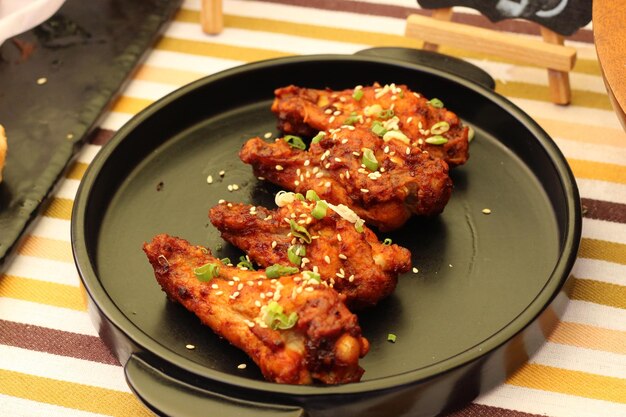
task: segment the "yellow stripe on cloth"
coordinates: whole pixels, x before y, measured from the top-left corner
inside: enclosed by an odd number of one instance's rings
[[[138,401],[132,393],[121,392],[103,388],[30,375],[22,373],[0,369],[0,393],[6,395],[68,408],[117,417],[150,417],[154,415]]]
[[[422,47],[423,41],[399,35],[393,35],[377,32],[373,32],[291,22],[281,20],[240,16],[224,14],[224,25],[227,27],[297,36],[321,40],[362,44],[372,46],[405,47],[418,49]],[[453,48],[444,45],[440,48],[440,52],[462,58],[517,64],[518,62],[500,57]],[[596,60],[578,59],[573,71],[592,75],[601,76],[600,68]],[[174,21],[197,24],[200,19],[198,10],[181,9],[175,17]]]
[[[626,184],[626,166],[622,165],[613,164],[566,158],[567,160],[575,176],[574,177],[598,180]]]
[[[5,297],[65,308],[82,311],[86,310],[84,299],[80,288],[78,287],[9,275],[0,274],[0,297]]]
[[[496,91],[504,96],[517,98],[546,101],[547,102],[551,101],[550,90],[549,86],[511,81],[504,82],[496,80]],[[572,90],[572,99],[571,104],[573,105],[611,111],[613,109],[606,93],[599,93],[581,90]]]
[[[30,235],[27,235],[18,249],[18,253],[22,255],[33,256],[48,259],[69,262],[73,262],[73,259],[70,242]]]
[[[70,179],[81,180],[88,166],[88,164],[79,162],[75,162],[70,168],[66,174],[66,178]]]
[[[536,364],[526,364],[507,379],[506,383],[517,386],[595,399],[626,404],[626,379],[604,376],[578,371],[569,370]]]
[[[548,340],[555,343],[602,351],[611,352],[619,354],[626,355],[626,331],[615,330],[597,327],[585,324],[566,322],[560,322],[549,336]]]
[[[190,71],[169,68],[165,68],[148,65],[141,65],[133,78],[135,79],[160,83],[181,86],[197,80],[205,76],[206,74]]]
[[[549,135],[556,138],[560,138],[575,141],[595,144],[596,145],[606,145],[616,147],[626,147],[626,132],[620,129],[609,128],[609,127],[591,126],[579,123],[565,122],[557,120],[545,119],[536,117],[534,118]]]
[[[626,265],[626,245],[624,244],[589,238],[582,238],[578,256],[580,257],[606,261]]]
[[[163,37],[156,45],[154,49],[204,56],[249,62],[294,55],[295,54],[274,50],[236,46],[210,42],[199,41],[167,37]]]
[[[115,102],[112,107],[112,111],[118,112],[127,113],[134,115],[138,113],[146,108],[154,102],[153,100],[143,99],[134,97],[126,96],[120,96]]]
[[[55,218],[65,220],[71,220],[72,209],[73,205],[73,200],[69,199],[61,198],[52,198],[43,213],[43,216]]]
[[[568,289],[568,294],[570,299],[590,302],[622,309],[626,309],[626,286],[621,286],[616,284],[603,282],[587,279],[572,278],[573,281]]]

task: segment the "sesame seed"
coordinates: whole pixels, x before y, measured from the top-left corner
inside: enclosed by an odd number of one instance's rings
[[[385,146],[384,151],[384,153],[388,153],[389,151],[389,146],[387,146],[389,145]]]
[[[227,187],[228,191],[232,192],[233,190],[232,184],[231,186],[230,183]]]
[[[319,172],[319,167],[314,167],[312,172],[315,174]]]
[[[298,294],[302,293],[303,290],[302,287],[297,287],[296,291]]]
[[[212,175],[208,175],[207,179],[207,183],[209,184],[213,183],[213,179]]]
[[[42,85],[48,82],[47,78],[43,77],[36,79],[36,83],[39,85]]]
[[[319,269],[318,266],[313,266],[313,272],[318,273],[319,273]]]
[[[234,281],[229,281],[228,284],[230,286],[234,286]]]
[[[337,162],[342,162],[341,158],[337,157],[336,157],[333,159]]]
[[[305,291],[309,292],[313,292],[314,290],[312,287],[308,286],[305,288]]]
[[[364,193],[368,193],[370,191],[367,189],[366,189],[363,188],[359,190]]]
[[[236,276],[233,276],[232,279],[234,282],[239,282],[240,280],[240,278]],[[249,259],[248,260],[249,262]]]
[[[413,273],[417,274],[419,272],[418,268],[414,267],[413,266],[412,271]]]
[[[346,175],[345,173],[347,179],[350,179],[350,172],[348,171],[346,171]]]
[[[482,213],[487,215],[491,214],[492,210],[491,212],[491,209],[487,208],[484,208],[482,211]]]
[[[240,292],[239,291],[235,291],[230,297],[232,299],[233,299],[237,298],[240,294]]]
[[[333,123],[335,119],[335,116],[331,116],[328,120],[329,123]]]
[[[271,246],[273,248],[275,248],[277,246],[277,242],[276,241],[272,241]]]
[[[213,284],[212,283],[211,288],[216,289],[220,288],[219,287],[217,284]]]
[[[355,278],[355,277],[354,275],[350,275],[350,277],[348,279],[349,282],[353,282]]]
[[[243,289],[244,285],[243,283],[239,283],[238,287],[237,285],[237,290],[241,291]]]
[[[214,294],[218,296],[223,294],[223,291],[219,290],[221,291],[218,291]]]
[[[218,204],[224,204],[225,202],[225,200],[224,199],[220,199],[218,202]]]
[[[187,347],[185,348],[189,350],[193,350],[195,349],[195,345],[191,344],[188,344],[184,347]]]
[[[300,183],[300,181],[296,180],[294,182],[295,187],[296,185],[297,187]]]
[[[271,291],[269,291],[264,294],[268,297],[272,297],[273,296],[273,292]]]
[[[255,300],[255,303],[254,303],[256,307],[261,307],[262,304],[261,303],[259,300]]]
[[[331,165],[332,164],[328,163],[323,166],[327,169],[329,169]]]
[[[330,257],[327,255],[324,256],[324,261],[328,264],[332,263],[331,262]]]
[[[407,123],[411,123],[413,119],[413,117],[411,116],[409,117],[408,117],[406,121]]]
[[[325,110],[324,113],[328,115],[332,114],[333,112],[333,110],[329,108]]]
[[[338,116],[341,115],[341,111],[339,110],[337,110],[332,113],[334,116]]]
[[[310,164],[310,160],[306,159],[308,160],[305,160],[303,165],[305,166],[309,166]]]
[[[356,151],[352,152],[353,155],[358,157],[359,155],[360,157],[360,153]]]
[[[324,183],[325,187],[331,187],[331,183],[332,182],[328,181]]]
[[[410,147],[406,147],[405,152],[408,156],[411,152],[411,151]]]
[[[346,144],[348,141],[349,140],[345,138],[341,140],[342,145],[343,144]]]
[[[240,364],[236,367],[239,369],[244,369],[248,366],[244,363]],[[252,327],[251,325],[250,327]]]
[[[232,208],[233,207],[232,203],[227,203],[227,207]]]
[[[222,169],[219,173],[220,178],[221,177],[224,177],[225,173],[224,169],[223,171]]]
[[[232,187],[234,191],[235,189],[235,191],[239,189],[239,186],[237,184],[233,184]]]
[[[268,221],[272,219],[272,215],[269,215],[263,219],[266,221]]]
[[[347,260],[348,259],[346,255],[342,254],[339,254],[338,257],[343,260]]]
[[[337,239],[338,241],[342,241],[342,238],[340,234],[337,234]]]
[[[264,293],[260,293],[259,297],[262,299],[266,299],[264,298],[266,297]]]
[[[277,171],[282,171],[284,168],[280,165],[276,165],[275,168]]]

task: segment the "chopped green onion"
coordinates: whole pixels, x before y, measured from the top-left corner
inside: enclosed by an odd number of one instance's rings
[[[301,257],[306,255],[306,248],[302,245],[293,245],[289,247],[287,252],[289,261],[293,264],[299,266],[301,262]]]
[[[448,140],[442,136],[440,135],[434,135],[436,136],[432,136],[426,139],[425,140],[426,143],[434,145],[442,145],[448,142]]]
[[[327,205],[323,200],[320,200],[316,202],[316,206],[314,208],[311,212],[312,217],[319,220],[320,219],[324,218],[326,215],[327,210],[328,206]]]
[[[311,237],[309,233],[306,228],[302,226],[297,224],[294,220],[290,220],[290,226],[292,235],[301,239],[308,244],[309,243],[311,243]]]
[[[396,139],[408,145],[410,145],[410,139],[402,132],[398,130],[393,130],[386,132],[383,136],[383,142],[387,142],[393,139]]]
[[[255,270],[254,266],[253,265],[250,260],[245,257],[246,256],[242,256],[240,257],[240,261],[237,265],[238,268],[246,268],[249,270]]]
[[[218,264],[212,263],[208,263],[206,264],[194,269],[194,273],[198,280],[203,282],[207,282],[219,275],[220,268]]]
[[[374,121],[371,127],[371,131],[375,134],[380,137],[383,137],[387,131],[384,126],[380,121]]]
[[[364,92],[363,92],[362,88],[355,88],[355,89],[352,96],[356,101],[360,101],[363,96]]]
[[[297,149],[304,150],[306,149],[306,145],[303,141],[299,136],[290,135],[286,135],[284,138],[285,142],[286,142],[292,147]]]
[[[306,199],[310,201],[319,201],[320,199],[316,192],[313,190],[308,190],[306,193]]]
[[[312,279],[313,280],[318,281],[316,282],[321,283],[321,278],[320,274],[315,272],[309,271],[304,271],[303,274],[304,278],[308,280]]]
[[[304,201],[305,199],[305,197],[300,193],[296,193],[294,196],[296,200]]]
[[[475,130],[470,126],[468,126],[468,142],[471,142],[474,138],[475,134]]]
[[[321,141],[326,135],[326,133],[322,131],[320,131],[316,136],[312,138],[311,143],[317,143]]]
[[[363,220],[359,218],[355,223],[355,230],[359,233],[363,233],[364,229],[363,228],[364,221]]]
[[[395,343],[397,338],[397,336],[395,334],[391,333],[389,333],[387,337],[387,341],[392,342],[390,343]]]
[[[391,118],[394,117],[394,113],[393,109],[386,109],[388,110],[383,110],[380,112],[379,112],[377,117],[382,120],[386,120]]]
[[[284,330],[292,328],[296,323],[298,319],[297,313],[293,312],[288,316],[283,313],[283,307],[275,301],[272,300],[268,305],[266,313],[265,322],[271,329],[275,330],[279,329]]]
[[[383,110],[381,106],[378,104],[374,104],[370,106],[366,106],[363,110],[363,114],[368,117],[372,116],[379,113]]]
[[[392,243],[392,239],[388,238],[387,238],[383,241],[383,245],[391,245]]]
[[[444,121],[442,121],[435,124],[430,128],[430,132],[435,135],[438,135],[444,133],[448,131],[450,127],[449,123]]]
[[[444,106],[443,102],[437,98],[434,98],[430,100],[427,103],[436,108],[443,108]]]
[[[275,264],[265,269],[266,276],[271,279],[273,278],[277,278],[281,276],[294,274],[300,271],[297,267],[279,265],[281,264]]]
[[[226,257],[225,258],[221,258],[220,261],[221,262],[225,265],[231,264],[231,262],[230,258]]]
[[[361,116],[359,116],[356,112],[352,112],[350,116],[344,120],[346,121],[343,122],[344,125],[354,125],[355,123],[360,121]]]
[[[378,168],[378,162],[372,149],[366,148],[363,149],[362,164],[366,166],[365,167],[371,171],[376,171]]]

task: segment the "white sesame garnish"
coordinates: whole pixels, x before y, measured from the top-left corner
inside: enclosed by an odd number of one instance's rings
[[[262,304],[261,303],[259,300],[255,300],[255,303],[254,303],[256,307],[261,307]]]
[[[333,116],[337,116],[341,115],[341,111],[339,110],[337,110],[332,113]]]
[[[305,291],[309,292],[313,292],[314,290],[312,287],[308,286],[305,288]]]
[[[222,169],[219,173],[220,178],[221,177],[224,177],[225,173],[224,169],[223,171]]]
[[[338,241],[342,241],[342,238],[340,234],[337,234],[337,239]]]
[[[370,190],[366,189],[363,188],[359,190],[363,193],[368,193],[369,191]]]
[[[223,291],[219,290],[221,291],[218,291],[214,294],[218,296],[223,294]]]
[[[343,144],[346,144],[348,141],[349,140],[345,138],[341,140],[342,145]]]
[[[331,262],[330,257],[327,255],[324,256],[324,261],[328,264],[332,263]]]
[[[220,199],[219,201],[218,199],[218,204],[224,204],[225,202],[225,200],[224,199]]]
[[[227,203],[227,207],[232,208],[233,207],[232,203]]]
[[[324,113],[328,115],[332,114],[333,112],[333,110],[329,108],[325,110]]]
[[[187,347],[185,348],[189,350],[193,350],[195,349],[195,345],[191,344],[188,344],[184,347]]]
[[[279,165],[276,165],[275,168],[277,171],[282,171],[284,169],[283,166]]]
[[[405,152],[407,155],[410,155],[411,151],[411,148],[410,147],[406,147]]]
[[[244,363],[240,364],[236,367],[239,369],[246,369],[247,365]],[[252,327],[254,326],[249,326]]]
[[[211,288],[216,289],[220,288],[219,287],[217,284],[213,284],[212,283]]]
[[[407,123],[411,123],[413,119],[413,116],[409,116],[411,117],[408,117],[406,121]]]
[[[299,180],[295,180],[294,183],[295,186],[297,186],[301,183],[300,182]]]
[[[329,123],[333,123],[335,119],[335,116],[331,116],[328,120]]]
[[[309,166],[310,164],[310,160],[306,159],[308,160],[305,160],[303,165],[305,166]]]
[[[342,162],[341,158],[337,157],[334,158],[335,162]]]
[[[350,275],[350,277],[348,279],[349,282],[353,282],[355,278],[355,277],[354,275]]]
[[[231,186],[230,183],[227,187],[228,191],[232,192],[233,190],[232,184]]]
[[[236,191],[237,190],[239,189],[239,185],[237,184],[233,184],[232,187],[232,189]]]
[[[483,214],[491,214],[492,210],[491,212],[491,209],[487,208],[484,208],[482,211]]]
[[[413,267],[412,270],[413,273],[417,274],[419,271],[417,267]]]
[[[348,259],[346,255],[342,254],[339,254],[338,257],[343,260],[347,260]]]
[[[234,281],[229,281],[228,284],[230,286],[234,286],[235,282],[234,284]]]
[[[244,285],[243,283],[239,283],[237,287],[237,290],[240,291],[243,289]]]
[[[275,248],[277,246],[277,242],[276,241],[272,241],[271,246],[273,248]]]

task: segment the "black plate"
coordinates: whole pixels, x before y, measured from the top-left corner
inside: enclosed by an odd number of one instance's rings
[[[375,57],[341,56],[305,56],[255,63],[216,74],[185,87],[159,101],[126,124],[94,160],[84,178],[76,200],[72,222],[73,253],[89,296],[90,311],[101,335],[124,364],[130,386],[149,407],[163,415],[257,415],[282,413],[297,415],[432,415],[471,399],[503,379],[528,358],[545,339],[567,298],[560,292],[575,258],[580,236],[581,219],[578,194],[572,174],[557,147],[540,127],[510,102],[476,83],[426,67]],[[401,275],[396,293],[373,309],[358,315],[365,335],[371,342],[371,351],[361,363],[366,371],[362,382],[331,387],[282,385],[264,382],[258,370],[245,355],[201,325],[194,315],[166,300],[140,247],[157,233],[166,232],[212,248],[218,256],[237,256],[239,252],[222,241],[207,219],[207,211],[221,199],[273,206],[274,186],[258,181],[236,155],[246,139],[269,132],[276,134],[275,118],[269,110],[274,88],[292,83],[310,87],[346,88],[374,82],[403,83],[429,97],[437,97],[477,130],[468,164],[452,171],[455,187],[451,201],[441,216],[433,219],[413,219],[400,232],[381,235],[411,249],[418,272]],[[227,192],[227,184],[239,184],[240,191]],[[398,335],[396,344],[387,341],[388,332]],[[244,371],[237,368],[239,363],[251,364]],[[186,350],[185,344],[195,344],[196,350]],[[208,174],[216,180],[207,185]]]

